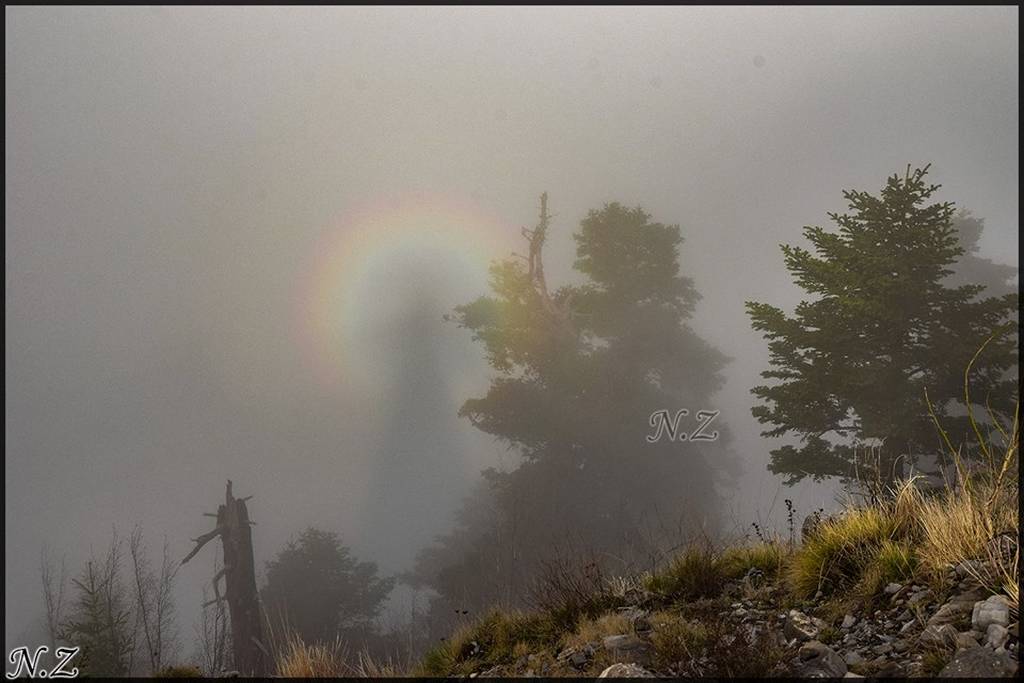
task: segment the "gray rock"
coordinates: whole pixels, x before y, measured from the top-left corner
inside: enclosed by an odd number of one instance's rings
[[[980,646],[974,647],[958,651],[951,662],[939,672],[939,677],[952,678],[971,677],[982,678],[1011,677],[1015,675],[1019,665],[1009,653],[997,653]]]
[[[969,590],[964,591],[949,598],[946,602],[969,603],[968,609],[977,601],[986,599],[990,595],[985,592],[975,583]]]
[[[847,671],[846,674],[842,677],[847,678],[865,678],[862,675],[854,673],[851,671]]]
[[[966,631],[967,632],[962,632],[957,635],[956,644],[956,649],[967,649],[978,645],[978,641],[972,632]]]
[[[598,677],[601,678],[620,678],[643,677],[655,677],[652,673],[634,663],[616,663],[604,669]]]
[[[986,645],[994,649],[1003,648],[1006,644],[1009,637],[1009,630],[1004,626],[997,623],[989,624],[986,634]]]
[[[890,654],[893,650],[893,646],[888,643],[883,643],[883,644],[876,646],[872,648],[872,652],[877,655],[886,655]]]
[[[810,640],[816,638],[820,632],[820,625],[811,617],[795,609],[791,609],[787,615],[783,630],[784,634],[787,639],[795,639],[800,642]]]
[[[975,603],[972,614],[972,626],[978,631],[987,631],[988,625],[995,624],[1009,626],[1009,605],[1007,599],[1001,595],[993,595],[986,599]]]
[[[586,666],[590,658],[583,652],[578,651],[573,653],[568,657],[567,661],[573,666],[582,668]]]
[[[579,648],[571,647],[564,650],[557,657],[558,661],[566,662],[575,667],[580,668],[586,667],[595,654],[594,648],[588,644]]]
[[[861,655],[855,651],[851,650],[844,655],[844,660],[847,665],[852,666],[864,663],[865,659]]]
[[[889,661],[884,664],[875,672],[874,676],[880,678],[901,677],[905,674],[903,668],[899,662],[893,661]]]
[[[841,627],[843,630],[847,630],[851,628],[857,623],[857,618],[847,613],[844,617]]]
[[[812,640],[801,646],[798,655],[801,663],[798,668],[799,675],[811,678],[832,678],[844,676],[847,671],[847,665],[839,655],[833,650],[819,641]]]
[[[956,566],[955,570],[956,574],[959,578],[964,579],[972,576],[972,574],[978,571],[978,563],[971,561],[963,561]]]
[[[898,583],[893,582],[885,586],[884,591],[885,594],[890,595],[896,594],[898,592],[902,589],[902,585]]]
[[[927,626],[932,626],[937,627],[948,624],[953,624],[965,621],[972,608],[970,603],[959,601],[949,601],[944,604],[931,616],[927,622]]]
[[[632,634],[616,635],[608,636],[603,639],[603,645],[605,649],[612,651],[627,651],[637,649],[642,645],[642,641],[636,636]]]
[[[925,589],[910,596],[907,600],[907,605],[911,606],[919,604],[928,604],[933,599],[933,595],[931,591],[927,589]]]
[[[940,626],[928,625],[920,635],[920,642],[928,646],[939,647],[953,646],[957,641],[958,635],[957,630],[950,624],[944,624]]]

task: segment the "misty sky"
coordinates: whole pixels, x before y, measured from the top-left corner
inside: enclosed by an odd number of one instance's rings
[[[807,484],[787,491],[764,470],[773,444],[761,439],[749,408],[768,354],[742,309],[749,298],[791,306],[800,296],[783,267],[778,243],[800,241],[804,224],[826,225],[826,211],[843,209],[842,188],[877,191],[892,172],[928,162],[945,198],[986,218],[981,255],[1016,266],[1018,246],[1018,8],[239,8],[19,8],[6,8],[5,621],[9,648],[41,614],[37,556],[45,542],[76,571],[92,547],[101,552],[115,523],[124,534],[139,522],[156,546],[165,534],[178,556],[205,530],[228,477],[250,501],[259,565],[307,524],[338,531],[358,555],[392,572],[407,569],[416,551],[441,531],[483,466],[509,466],[505,450],[455,416],[462,401],[487,387],[487,369],[478,346],[440,315],[484,292],[487,260],[520,248],[518,228],[535,223],[539,192],[548,191],[554,220],[546,259],[549,282],[566,282],[573,246],[570,235],[587,210],[612,200],[645,207],[657,221],[680,224],[686,240],[680,262],[703,295],[693,326],[734,359],[716,406],[733,429],[747,472],[727,504],[739,528],[768,515],[773,498],[792,497],[804,511],[833,501],[832,488]],[[212,576],[212,548],[181,569],[178,595],[187,652],[201,587]],[[409,234],[422,220],[438,227],[439,239],[419,244]]]

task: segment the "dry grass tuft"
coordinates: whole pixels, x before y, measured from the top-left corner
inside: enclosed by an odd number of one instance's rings
[[[343,644],[339,639],[329,644],[306,644],[298,634],[290,634],[277,660],[277,674],[282,677],[293,678],[326,678],[344,676],[346,672],[345,662],[346,652]]]
[[[581,647],[588,643],[600,643],[606,636],[631,633],[632,629],[629,619],[621,613],[614,612],[605,614],[595,619],[582,619],[577,625],[576,630],[562,638],[565,646],[574,647]]]

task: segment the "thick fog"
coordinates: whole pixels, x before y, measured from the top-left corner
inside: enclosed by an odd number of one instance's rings
[[[376,561],[389,574],[408,569],[417,551],[451,526],[453,513],[487,466],[511,466],[506,448],[455,415],[464,400],[486,389],[489,373],[481,347],[441,315],[485,293],[487,261],[524,249],[519,227],[535,224],[540,192],[550,192],[549,282],[571,279],[572,233],[588,210],[612,201],[643,206],[657,221],[680,224],[685,239],[680,262],[702,295],[692,327],[733,359],[716,402],[745,466],[739,487],[727,494],[728,526],[743,529],[755,520],[779,525],[787,496],[803,511],[834,504],[834,485],[803,483],[789,490],[765,470],[773,443],[759,436],[750,394],[769,358],[742,305],[750,298],[792,307],[802,296],[783,267],[779,242],[800,243],[803,225],[827,225],[826,211],[845,209],[841,189],[877,190],[897,170],[928,163],[942,196],[986,219],[981,255],[1016,266],[1018,246],[1018,10],[1014,8],[212,8],[6,9],[5,618],[8,648],[36,631],[42,611],[38,556],[44,544],[76,570],[92,550],[103,552],[114,524],[124,534],[138,522],[155,545],[166,535],[177,557],[210,525],[227,478],[250,502],[258,566],[308,524],[339,532],[360,558]],[[177,593],[186,650],[212,563],[212,549],[181,569]]]

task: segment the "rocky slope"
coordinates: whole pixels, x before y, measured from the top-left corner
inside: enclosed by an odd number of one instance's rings
[[[673,601],[634,582],[618,592],[615,606],[599,616],[582,619],[573,632],[554,637],[519,640],[504,656],[492,656],[499,642],[467,633],[445,673],[482,677],[578,676],[627,677],[751,676],[847,677],[964,676],[1005,677],[1017,675],[1019,650],[1019,621],[1007,595],[986,590],[976,577],[985,575],[985,562],[980,560],[949,567],[945,576],[929,583],[889,583],[875,596],[853,600],[818,593],[812,600],[795,601],[781,579],[753,566],[742,576],[722,583],[717,594],[696,600]],[[508,626],[509,637],[515,641],[514,626]],[[1007,536],[996,540],[1006,546]]]

